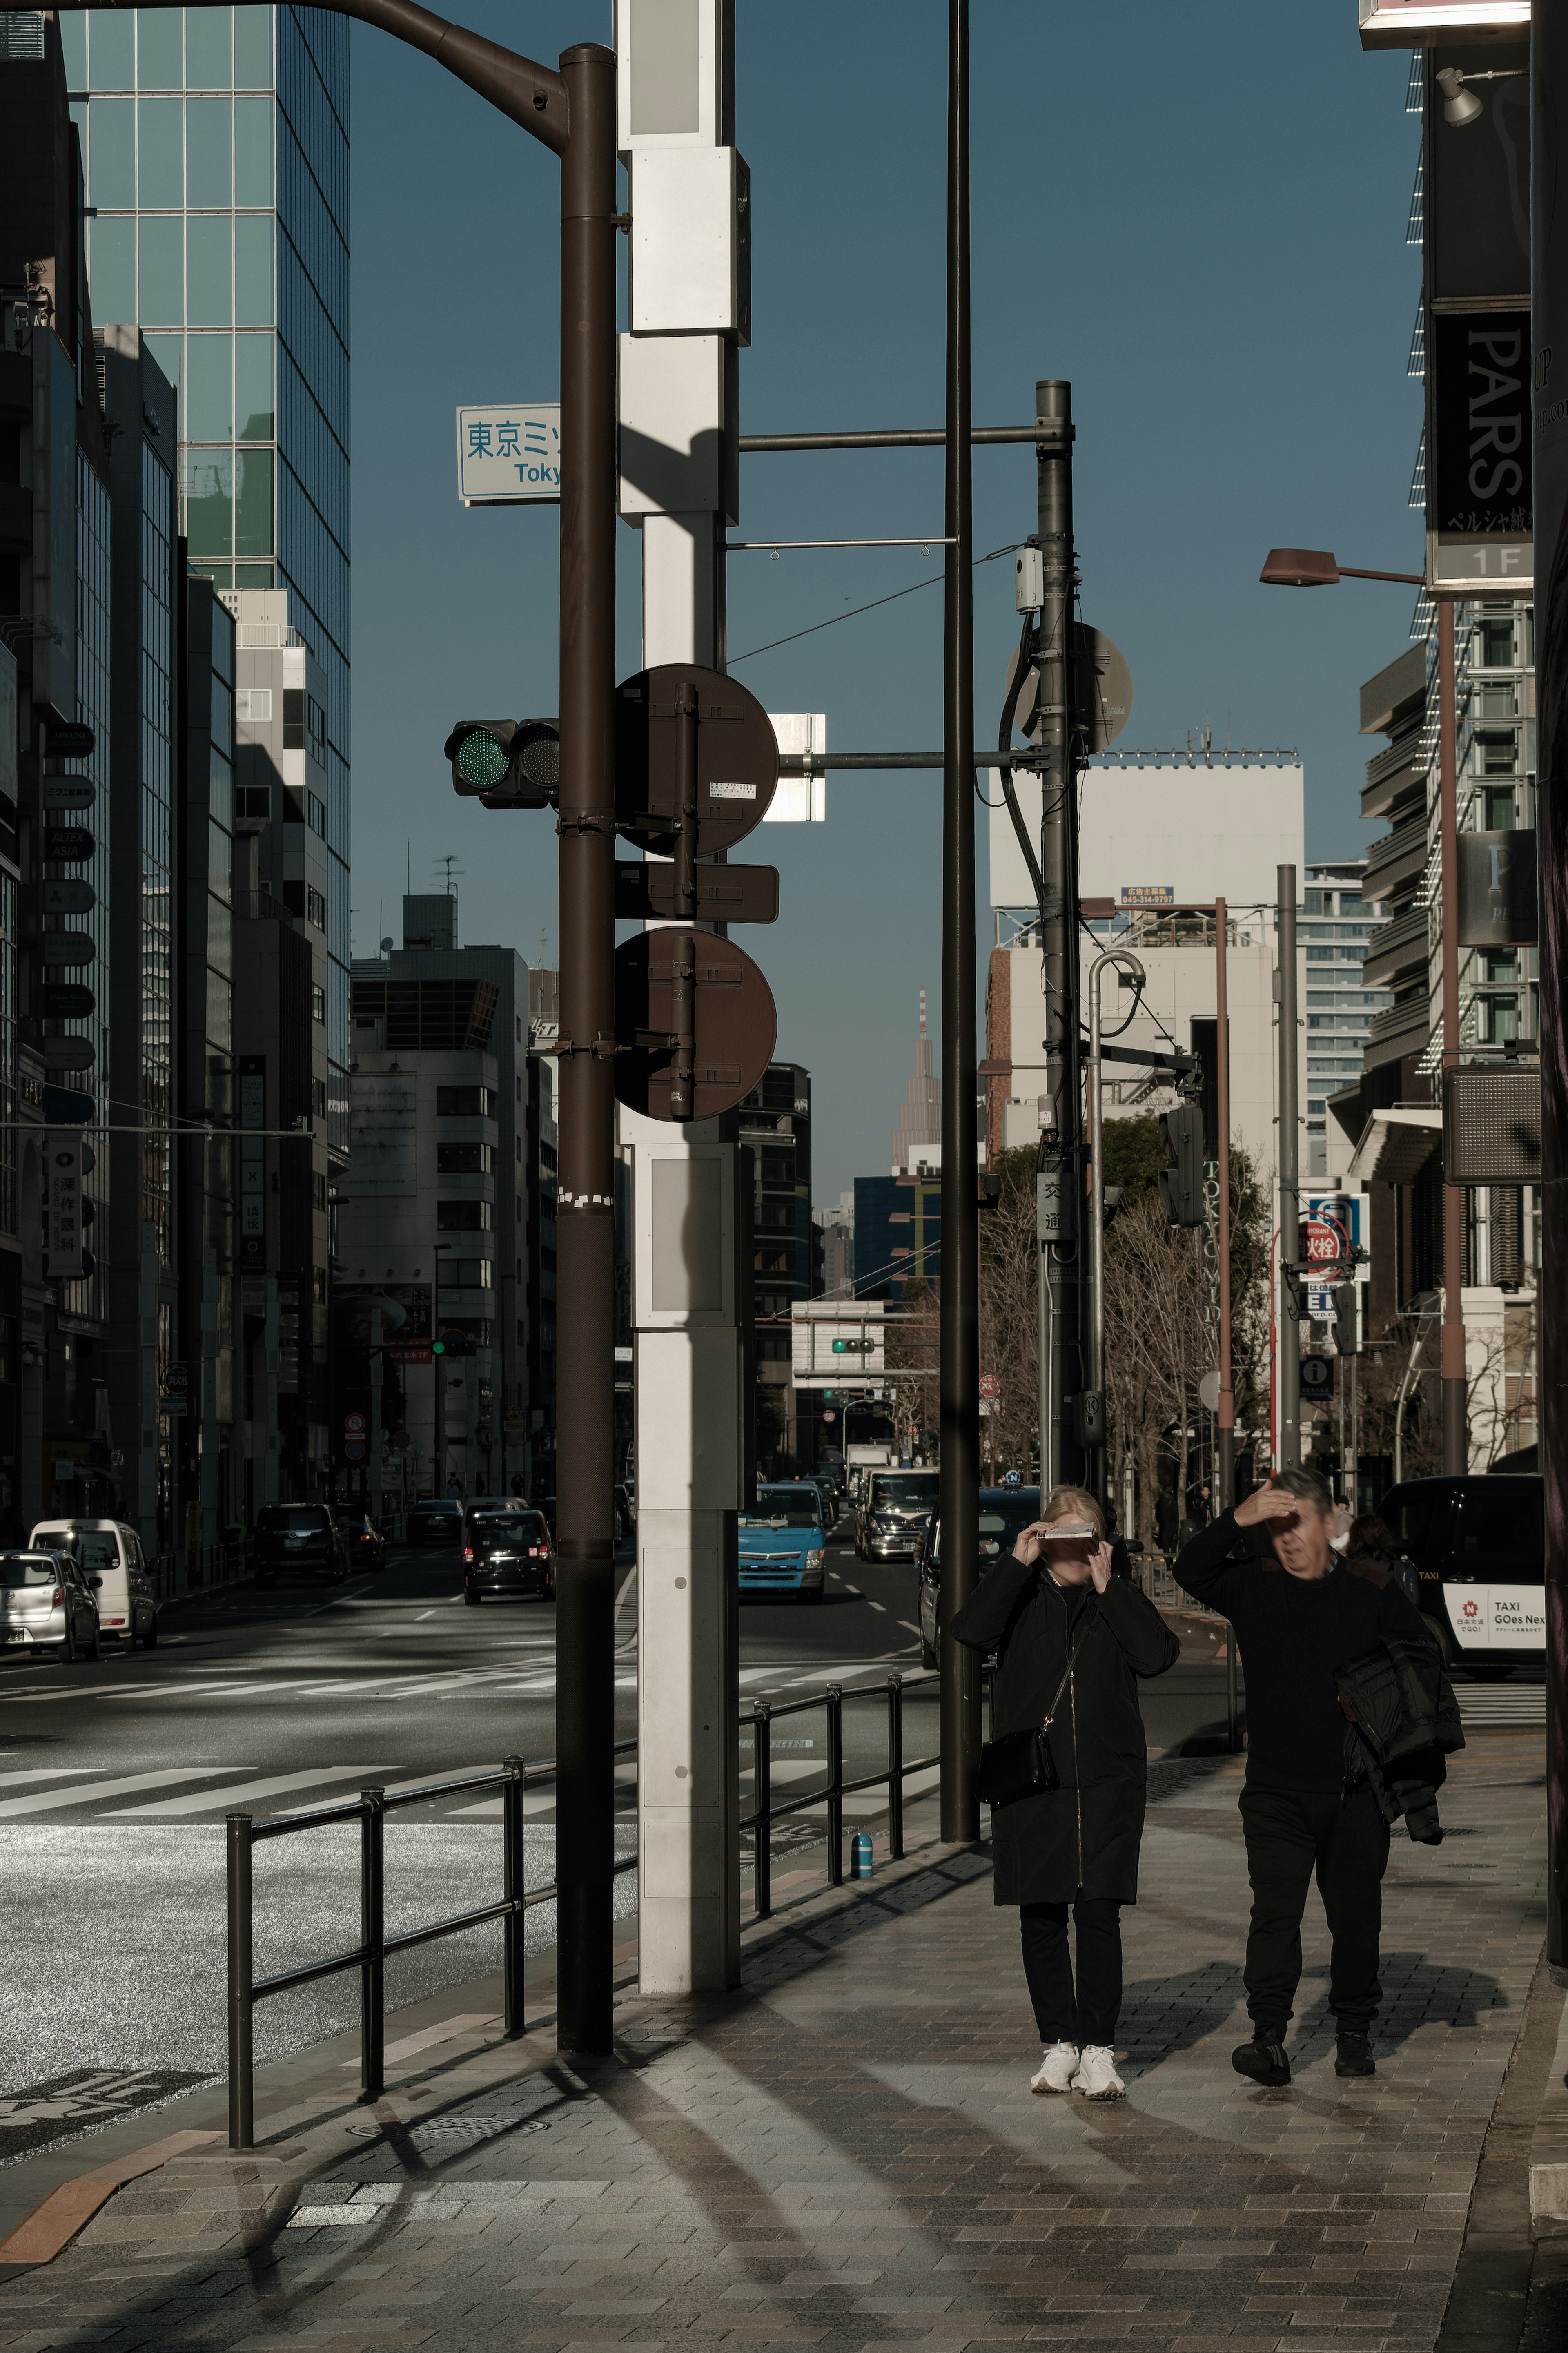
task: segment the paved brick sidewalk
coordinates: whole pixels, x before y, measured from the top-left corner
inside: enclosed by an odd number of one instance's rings
[[[1483,1735],[1457,1763],[1443,1808],[1452,1837],[1437,1851],[1396,1841],[1386,1889],[1385,2003],[1374,2083],[1335,2079],[1321,1913],[1311,1901],[1295,2085],[1262,2093],[1232,2073],[1227,2052],[1244,2031],[1239,1968],[1246,1893],[1233,1765],[1194,1773],[1152,1810],[1141,1905],[1127,1915],[1126,2105],[1030,2097],[1035,2051],[1010,1913],[994,1909],[984,1856],[952,1852],[751,1939],[744,1996],[678,2011],[628,2002],[621,2055],[582,2078],[557,2068],[542,2044],[504,2046],[474,2034],[402,2079],[378,2111],[381,2139],[331,2090],[300,2098],[275,2145],[252,2158],[186,2157],[119,2192],[65,2255],[0,2287],[0,2348],[362,2348],[531,2347],[645,2353],[679,2344],[849,2348],[1037,2345],[1411,2353],[1436,2343],[1481,2149],[1542,1946],[1543,1737]]]

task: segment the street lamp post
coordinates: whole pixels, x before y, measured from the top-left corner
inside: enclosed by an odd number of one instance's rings
[[[1235,1503],[1235,1402],[1232,1376],[1230,1238],[1230,1127],[1227,964],[1228,920],[1226,898],[1216,895],[1215,911],[1216,955],[1216,1037],[1215,1058],[1218,1183],[1216,1250],[1217,1253],[1219,1349],[1215,1503],[1222,1512]]]
[[[1104,1423],[1104,1196],[1101,1036],[1102,1029],[1101,978],[1106,966],[1116,966],[1141,989],[1147,976],[1141,962],[1130,950],[1111,948],[1097,955],[1087,978],[1089,1007],[1087,1106],[1087,1154],[1089,1181],[1086,1209],[1085,1269],[1088,1293],[1085,1327],[1088,1338],[1085,1390],[1101,1399],[1101,1419]],[[1095,1450],[1090,1480],[1097,1491],[1104,1494],[1103,1439]]]
[[[1439,820],[1441,878],[1441,979],[1442,1067],[1445,1074],[1458,1063],[1458,997],[1456,645],[1453,600],[1437,599],[1439,738]],[[1464,1274],[1464,1195],[1461,1187],[1446,1182],[1444,1198],[1442,1369],[1442,1465],[1445,1475],[1462,1475],[1468,1468],[1468,1452],[1465,1334],[1462,1296]],[[1425,587],[1425,575],[1344,567],[1327,551],[1278,548],[1271,550],[1259,576],[1263,584],[1301,586],[1333,585],[1344,577],[1383,580]]]

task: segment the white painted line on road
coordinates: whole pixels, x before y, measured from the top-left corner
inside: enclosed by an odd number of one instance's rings
[[[24,1782],[70,1778],[93,1771],[95,1767],[84,1767],[69,1768],[49,1768],[35,1767],[26,1770],[0,1773],[0,1787],[14,1786]]]
[[[11,1819],[138,1790],[162,1787],[236,1769],[232,1765],[206,1767],[194,1765],[177,1769],[165,1769],[127,1777],[0,1801],[0,1818]],[[195,1800],[198,1805],[208,1802],[204,1797]]]
[[[908,1621],[900,1620],[896,1622],[905,1630],[908,1630],[918,1638],[920,1634],[919,1627]]]
[[[415,1621],[416,1623],[424,1621],[435,1614],[434,1609],[428,1609],[419,1613]]]
[[[231,1786],[140,1807],[114,1810],[106,1819],[140,1819],[175,1818],[212,1810],[229,1810],[256,1799],[334,1781],[374,1783],[387,1767],[347,1765],[330,1768],[315,1768]],[[166,1780],[188,1776],[169,1775],[159,1777]]]
[[[887,1614],[886,1606],[873,1599],[868,1599],[868,1607],[883,1614]]]

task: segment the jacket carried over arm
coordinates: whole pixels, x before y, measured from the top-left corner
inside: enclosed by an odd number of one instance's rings
[[[1346,1723],[1345,1744],[1347,1778],[1369,1778],[1385,1819],[1391,1823],[1403,1814],[1410,1839],[1422,1843],[1442,1842],[1436,1795],[1446,1778],[1446,1756],[1465,1746],[1458,1704],[1436,1647],[1426,1642],[1414,1646],[1394,1638],[1340,1672],[1336,1682]]]
[[[1053,1713],[1048,1738],[1061,1785],[993,1810],[996,1903],[1070,1902],[1077,1893],[1133,1903],[1145,1801],[1145,1746],[1137,1681],[1166,1672],[1179,1655],[1179,1641],[1136,1584],[1113,1576],[1101,1595],[1089,1585],[1069,1588],[1057,1585],[1043,1559],[1027,1566],[1012,1556],[988,1573],[952,1621],[954,1638],[969,1648],[997,1653],[992,1717],[994,1738],[1040,1725],[1049,1713],[1072,1646],[1072,1673]]]

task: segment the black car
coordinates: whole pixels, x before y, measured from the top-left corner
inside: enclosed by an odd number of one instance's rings
[[[1447,1662],[1482,1680],[1500,1679],[1517,1665],[1544,1662],[1544,1482],[1540,1475],[1434,1477],[1405,1482],[1390,1491],[1378,1507],[1379,1516],[1419,1572],[1422,1613],[1441,1646]]]
[[[406,1540],[412,1546],[453,1546],[460,1541],[464,1516],[463,1504],[456,1497],[421,1499],[411,1508],[406,1524]]]
[[[555,1590],[555,1554],[550,1530],[542,1512],[535,1508],[486,1504],[471,1508],[466,1515],[463,1532],[465,1603],[476,1607],[486,1598],[511,1595],[553,1600]]]
[[[343,1583],[350,1572],[349,1547],[344,1529],[329,1506],[292,1504],[264,1506],[258,1515],[252,1546],[255,1582],[259,1588],[268,1588],[281,1577],[303,1577],[333,1583]]]
[[[1010,1554],[1020,1531],[1040,1518],[1041,1498],[1037,1485],[982,1489],[979,1495],[979,1573],[983,1577],[1002,1558]],[[919,1616],[921,1664],[930,1669],[938,1664],[940,1581],[940,1517],[934,1512],[916,1544],[915,1555],[919,1585]]]

